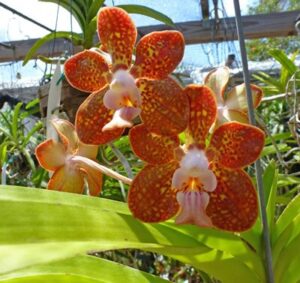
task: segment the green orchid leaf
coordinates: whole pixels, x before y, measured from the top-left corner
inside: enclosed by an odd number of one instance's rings
[[[280,235],[284,232],[287,227],[292,223],[293,219],[300,215],[300,195],[297,195],[287,206],[279,217],[276,223],[276,226],[273,233],[272,238],[272,242],[275,243]]]
[[[0,282],[7,283],[38,283],[42,282],[45,283],[49,282],[64,283],[74,282],[79,283],[117,283],[125,281],[127,282],[152,283],[165,283],[169,281],[163,279],[135,269],[107,260],[90,256],[78,256],[76,257],[47,264],[37,265],[11,273],[5,275],[0,277]]]
[[[266,137],[265,141],[265,145],[269,145],[272,144],[272,140],[274,142],[276,142],[288,139],[292,137],[291,133],[289,132],[283,132],[285,133],[280,133],[270,136]]]
[[[277,61],[281,64],[282,68],[286,69],[291,77],[297,70],[297,67],[291,59],[289,59],[283,50],[275,49],[273,49],[269,51],[269,54]]]
[[[222,251],[231,255],[235,258],[246,264],[254,272],[261,278],[264,278],[265,274],[263,262],[262,261],[254,247],[249,243],[245,241],[242,235],[240,236],[227,232],[219,230],[213,229],[196,227],[191,225],[178,226],[174,226],[170,223],[166,223],[167,226],[172,226],[174,230],[184,233],[196,239],[203,244],[213,249],[216,249]]]
[[[276,198],[277,190],[278,174],[278,170],[276,170],[276,165],[274,161],[271,161],[264,173],[263,180],[264,188],[265,192],[266,208],[269,229],[271,234],[274,227],[275,221],[275,212]]]
[[[53,40],[57,38],[64,38],[72,41],[74,45],[81,45],[83,41],[82,35],[73,32],[73,33],[66,31],[59,31],[57,32],[52,32],[41,38],[36,41],[32,47],[31,47],[23,61],[23,66],[27,64],[29,60],[33,58],[33,57],[41,46],[48,42]]]
[[[274,258],[274,274],[277,282],[299,282],[300,278],[300,274],[299,270],[300,260],[299,254],[300,246],[300,234],[298,233],[297,237],[290,241],[288,245],[285,245],[284,249],[281,250],[280,254],[276,254]],[[300,221],[297,221],[299,227]],[[300,217],[297,218],[300,220]]]
[[[106,0],[94,0],[90,6],[89,5],[87,17],[88,21],[89,22],[96,17],[99,10],[103,5],[105,1]],[[96,31],[95,29],[94,33]]]
[[[274,145],[265,146],[261,154],[261,157],[263,157],[268,155],[275,154],[277,151],[278,148],[279,152],[287,152],[290,148],[291,147],[284,143],[282,144],[278,144],[276,149],[274,146]]]
[[[201,269],[226,283],[230,283],[235,278],[239,282],[252,283],[263,282],[263,278],[248,265],[251,261],[251,255],[244,264],[242,258],[235,258],[232,254],[211,248],[201,242],[200,238],[195,237],[197,230],[186,228],[181,231],[177,229],[176,225],[170,223],[154,224],[148,224],[142,223],[135,219],[129,214],[126,204],[105,199],[52,191],[4,186],[0,186],[0,212],[1,216],[0,225],[0,274],[4,274],[34,265],[57,261],[73,257],[80,254],[84,254],[88,251],[100,251],[127,248],[135,248],[165,254]]]
[[[19,117],[21,108],[23,104],[22,102],[17,103],[17,104],[14,109],[12,121],[12,125],[11,132],[12,136],[16,142],[18,138],[18,137]]]
[[[168,25],[173,27],[175,26],[172,20],[167,16],[162,13],[155,10],[151,8],[145,6],[139,5],[118,5],[116,6],[125,10],[125,11],[129,13],[133,13],[142,15],[150,17]]]

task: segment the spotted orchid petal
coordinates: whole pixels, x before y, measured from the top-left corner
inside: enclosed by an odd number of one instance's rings
[[[184,89],[184,93],[188,96],[189,100],[190,108],[190,114],[188,126],[188,133],[192,138],[192,142],[196,144],[201,148],[205,148],[205,140],[210,128],[216,120],[217,113],[217,109],[216,100],[213,93],[209,88],[205,86],[195,85],[189,85]]]
[[[228,168],[242,168],[252,163],[259,158],[259,156],[263,148],[264,144],[265,135],[263,131],[256,127],[249,125],[243,124],[236,122],[230,122],[222,125],[215,130],[211,138],[211,141],[206,153],[210,160],[213,160]]]
[[[169,135],[171,136],[176,135],[185,130],[187,126],[189,115],[188,99],[179,84],[170,78],[163,80],[158,80],[138,79],[137,84],[142,96],[142,106],[141,119],[150,132],[160,135]]]
[[[48,189],[51,190],[55,190],[80,194],[83,192],[84,184],[84,180],[83,175],[79,169],[71,166],[65,165],[60,168],[54,172],[54,173],[50,179],[48,185]]]
[[[217,188],[211,193],[209,193],[210,199],[206,211],[207,214],[210,218],[214,226],[220,229],[237,232],[241,232],[250,229],[256,221],[258,214],[258,203],[256,191],[250,178],[247,173],[240,169],[234,170],[219,167],[215,164],[212,164],[212,169],[217,178]]]
[[[37,146],[35,152],[37,158],[40,165],[45,169],[50,171],[54,171],[58,169],[62,166],[64,165],[66,156],[66,149],[62,143],[56,142],[53,140],[46,140]]]
[[[51,122],[58,134],[60,138],[60,139],[67,149],[68,153],[75,153],[78,149],[79,143],[79,139],[75,130],[75,128],[73,124],[66,120],[56,118],[51,120]]]
[[[230,73],[228,68],[224,66],[225,67],[220,67],[209,72],[205,78],[204,81],[205,85],[209,87],[215,94],[217,101],[218,104],[223,104],[224,100],[224,94],[230,77]]]
[[[140,158],[144,161],[151,164],[161,164],[165,163],[170,162],[174,159],[174,151],[179,145],[179,138],[176,136],[163,136],[152,133],[148,130],[144,124],[142,124],[132,128],[129,133],[129,137],[131,146],[134,153]]]
[[[80,139],[83,143],[96,145],[105,144],[121,136],[124,129],[120,128],[109,131],[102,132],[102,130],[105,125],[110,122],[113,116],[114,111],[106,108],[103,103],[103,98],[104,94],[108,91],[108,86],[99,91],[91,94],[80,106],[77,112],[75,125],[77,133]]]
[[[102,129],[103,132],[110,131],[118,129],[123,129],[127,127],[129,127],[129,128],[133,126],[133,119],[140,115],[141,110],[140,108],[130,107],[123,107],[117,110],[116,110],[111,121],[105,125]]]
[[[247,103],[247,99],[246,90],[245,84],[241,84],[237,86],[236,86],[230,90],[226,96],[225,105],[226,105],[228,109],[232,109],[241,110],[239,111],[247,112],[248,107]],[[263,92],[261,88],[260,88],[255,85],[252,84],[250,85],[253,102],[253,106],[254,108],[258,107],[261,101],[263,96]]]
[[[180,211],[175,220],[175,224],[193,224],[202,227],[212,227],[213,225],[210,218],[207,216],[206,211],[209,201],[209,197],[208,193],[204,192],[199,192],[192,191],[188,192],[177,192],[177,200],[181,208]]]
[[[131,72],[136,78],[141,77],[145,77],[151,79],[165,79],[177,66],[182,59],[184,52],[184,40],[183,36],[180,32],[176,31],[161,31],[159,32],[153,32],[143,37],[139,42],[136,47],[136,58],[135,63],[131,70]]]
[[[137,31],[135,25],[132,20],[127,13],[123,10],[119,8],[115,7],[104,7],[99,10],[98,17],[98,34],[104,50],[105,50],[112,56],[113,71],[120,69],[127,69],[131,64],[133,48],[135,44],[137,35]]]
[[[67,80],[73,87],[82,91],[90,93],[101,89],[110,81],[111,77],[108,64],[102,56],[98,52],[90,50],[86,50],[76,54],[67,60],[64,65],[64,72]]]
[[[128,204],[131,211],[135,217],[145,222],[155,222],[164,221],[174,216],[177,212],[179,208],[176,198],[176,192],[171,189],[171,182],[172,176],[178,165],[177,161],[161,165],[148,165],[140,171],[138,175],[134,179],[129,192],[128,199]]]

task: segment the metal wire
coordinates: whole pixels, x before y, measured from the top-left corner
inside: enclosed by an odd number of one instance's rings
[[[265,197],[263,185],[262,172],[263,174],[260,160],[257,160],[255,164],[256,172],[256,177],[259,196],[260,211],[262,220],[263,230],[263,236],[265,252],[266,259],[265,268],[266,266],[267,283],[274,283],[274,276],[272,266],[272,253],[270,239],[270,235],[268,225],[265,201]],[[250,84],[250,79],[248,67],[247,56],[245,45],[245,42],[242,25],[240,7],[239,0],[233,0],[235,10],[237,31],[240,48],[241,57],[242,61],[243,73],[246,89],[248,109],[248,114],[251,125],[256,125],[255,116],[251,91]]]

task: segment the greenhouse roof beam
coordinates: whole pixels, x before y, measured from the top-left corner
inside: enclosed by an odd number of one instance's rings
[[[294,26],[295,25],[295,21],[300,12],[299,10],[295,11],[246,16],[242,17],[242,21],[244,29],[245,39],[251,39],[258,38],[287,36],[296,35],[297,33]],[[215,30],[215,25],[213,20],[193,21],[175,24],[177,30],[181,31],[184,35],[187,44],[195,44],[213,42],[218,42],[236,40],[237,38],[237,34],[235,24],[235,17],[225,18],[220,19],[217,30]],[[16,61],[21,60],[25,57],[28,51],[37,39],[26,40],[7,42],[3,44],[13,46],[13,49],[8,49],[1,45],[0,46],[0,62]],[[154,31],[170,29],[170,27],[165,25],[155,25],[151,26],[139,27],[139,35],[145,35]],[[55,45],[55,49],[51,55],[54,56],[58,56],[65,53],[66,48],[65,39],[56,39]],[[49,56],[49,46],[52,46],[52,42],[44,45],[39,50],[38,55]],[[75,47],[75,52],[81,50],[77,47]],[[97,39],[95,35],[95,43]]]

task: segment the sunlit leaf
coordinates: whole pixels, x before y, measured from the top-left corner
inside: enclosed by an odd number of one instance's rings
[[[82,44],[83,40],[82,35],[81,35],[77,33],[66,31],[59,31],[57,32],[52,32],[41,38],[36,41],[30,49],[26,55],[23,62],[23,66],[27,64],[30,59],[32,59],[42,45],[57,38],[65,38],[73,42],[74,45],[78,45]]]
[[[49,282],[62,283],[68,283],[72,282],[81,283],[117,283],[125,281],[129,282],[150,283],[157,283],[170,282],[163,279],[135,269],[113,262],[103,259],[90,256],[76,256],[76,257],[47,264],[38,265],[21,270],[1,276],[0,277],[0,282],[11,283],[38,283],[42,282],[45,283]]]
[[[170,26],[174,26],[174,24],[172,20],[167,16],[160,12],[145,6],[139,5],[118,5],[116,6],[125,10],[125,11],[129,13],[133,13],[147,16],[157,20]]]
[[[0,190],[0,212],[1,216],[0,225],[0,275],[33,265],[56,261],[91,251],[127,248],[136,248],[168,255],[183,262],[190,264],[210,274],[226,283],[239,282],[252,283],[263,282],[258,273],[249,266],[248,260],[252,258],[247,256],[245,264],[242,257],[236,258],[230,253],[211,248],[201,242],[195,235],[196,230],[185,228],[182,232],[173,224],[144,224],[135,219],[129,214],[126,204],[109,200],[66,193],[16,187],[2,186]]]

